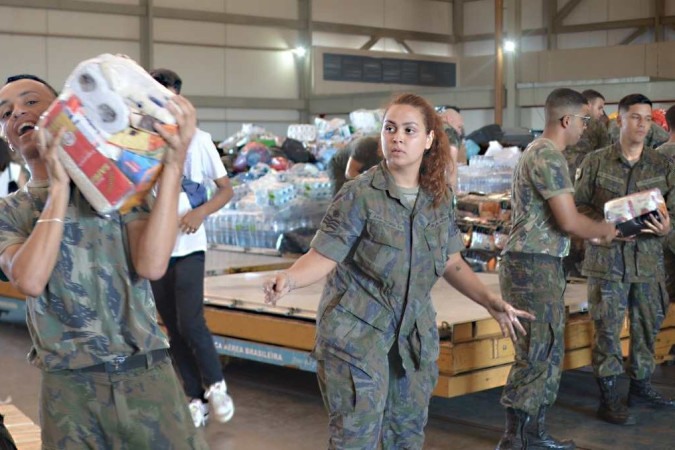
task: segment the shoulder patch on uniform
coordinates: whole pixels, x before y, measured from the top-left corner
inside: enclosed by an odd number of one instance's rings
[[[579,180],[581,178],[582,172],[582,168],[580,167],[576,169],[575,176],[575,181]]]

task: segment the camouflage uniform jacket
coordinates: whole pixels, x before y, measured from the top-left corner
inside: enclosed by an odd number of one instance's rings
[[[658,146],[657,151],[662,154],[669,158],[669,159],[675,163],[675,143],[665,143],[659,147]]]
[[[569,236],[561,231],[557,226],[548,202],[550,198],[563,193],[573,193],[574,189],[568,171],[567,163],[561,151],[557,150],[550,140],[543,138],[538,138],[525,149],[516,167],[512,184],[512,197],[513,225],[503,252],[517,252],[543,254],[558,257],[566,256],[569,252],[570,246]]]
[[[639,160],[632,165],[622,156],[620,144],[616,144],[592,153],[582,163],[575,187],[575,202],[581,211],[593,218],[600,219],[604,217],[604,206],[607,201],[630,194],[654,188],[660,189],[665,199],[671,217],[671,231],[667,238],[669,242],[673,242],[674,233],[672,227],[675,222],[675,167],[668,159],[651,148],[645,147]],[[662,245],[662,239],[652,235],[644,234],[631,241],[614,241],[608,245],[588,245],[582,271],[584,275],[606,280],[630,283],[664,281],[664,269]]]
[[[584,131],[579,141],[574,146],[568,146],[564,149],[563,153],[568,163],[570,177],[574,177],[577,169],[586,155],[593,151],[610,145],[608,130],[600,120],[592,119]]]
[[[149,282],[138,277],[131,266],[125,224],[147,216],[147,210],[138,208],[123,216],[114,213],[109,219],[97,215],[74,186],[65,216],[64,232],[55,268],[43,293],[35,298],[26,298],[27,322],[33,345],[29,358],[36,366],[48,371],[82,368],[113,360],[117,356],[127,356],[168,347],[168,343],[157,323],[154,303]],[[0,254],[9,246],[25,242],[34,228],[47,198],[47,188],[45,184],[30,183],[13,195],[0,199]],[[53,224],[42,224],[38,226],[56,226]]]
[[[311,245],[317,252],[339,263],[328,277],[319,306],[315,357],[320,361],[325,351],[333,354],[371,375],[376,371],[384,349],[384,356],[397,339],[404,370],[418,369],[421,363],[435,363],[439,349],[434,309],[430,299],[430,289],[444,272],[448,256],[464,248],[455,220],[451,192],[438,208],[433,208],[431,196],[421,189],[413,208],[402,201],[394,180],[383,162],[346,184],[327,212]]]
[[[448,138],[450,145],[453,146],[457,147],[459,149],[461,145],[461,138],[459,134],[455,129],[454,127],[446,125],[444,128],[444,130]]]

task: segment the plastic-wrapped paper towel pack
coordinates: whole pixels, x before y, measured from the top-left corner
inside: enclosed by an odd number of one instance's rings
[[[663,197],[659,189],[656,188],[639,192],[605,202],[604,211],[606,220],[612,223],[616,224],[617,228],[622,236],[626,237],[635,235],[646,229],[645,220],[651,216],[656,218],[658,209],[665,215],[669,214]]]
[[[160,174],[167,144],[154,129],[153,123],[159,122],[167,131],[176,133],[177,129],[174,117],[164,106],[174,94],[159,84],[139,65],[126,57],[104,54],[79,64],[67,79],[64,89],[57,99],[44,114],[44,125],[47,132],[54,135],[64,126],[66,130],[59,149],[59,156],[69,175],[95,210],[102,215],[117,210],[123,213],[141,202]]]

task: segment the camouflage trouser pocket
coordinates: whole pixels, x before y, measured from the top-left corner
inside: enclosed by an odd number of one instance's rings
[[[550,323],[536,322],[530,322],[527,353],[529,361],[536,362],[546,362],[551,360],[555,346],[555,335],[552,323]]]
[[[384,391],[378,394],[375,379],[359,368],[333,355],[325,354],[326,358],[317,362],[317,374],[325,406],[331,415],[336,414],[349,414],[357,412],[375,411],[378,398],[385,398]]]
[[[418,370],[421,365],[435,364],[438,358],[439,352],[439,338],[437,326],[435,320],[435,312],[433,310],[423,312],[416,320],[414,327],[408,339]]]

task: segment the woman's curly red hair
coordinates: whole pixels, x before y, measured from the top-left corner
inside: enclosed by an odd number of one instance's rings
[[[428,101],[419,95],[408,93],[403,93],[393,98],[386,108],[384,112],[393,105],[408,105],[414,107],[422,114],[427,135],[433,130],[434,136],[430,149],[425,152],[420,168],[420,176],[419,183],[421,188],[433,196],[433,207],[438,207],[443,200],[447,199],[449,192],[449,185],[447,174],[453,169],[452,164],[449,141],[443,127],[442,120]]]

